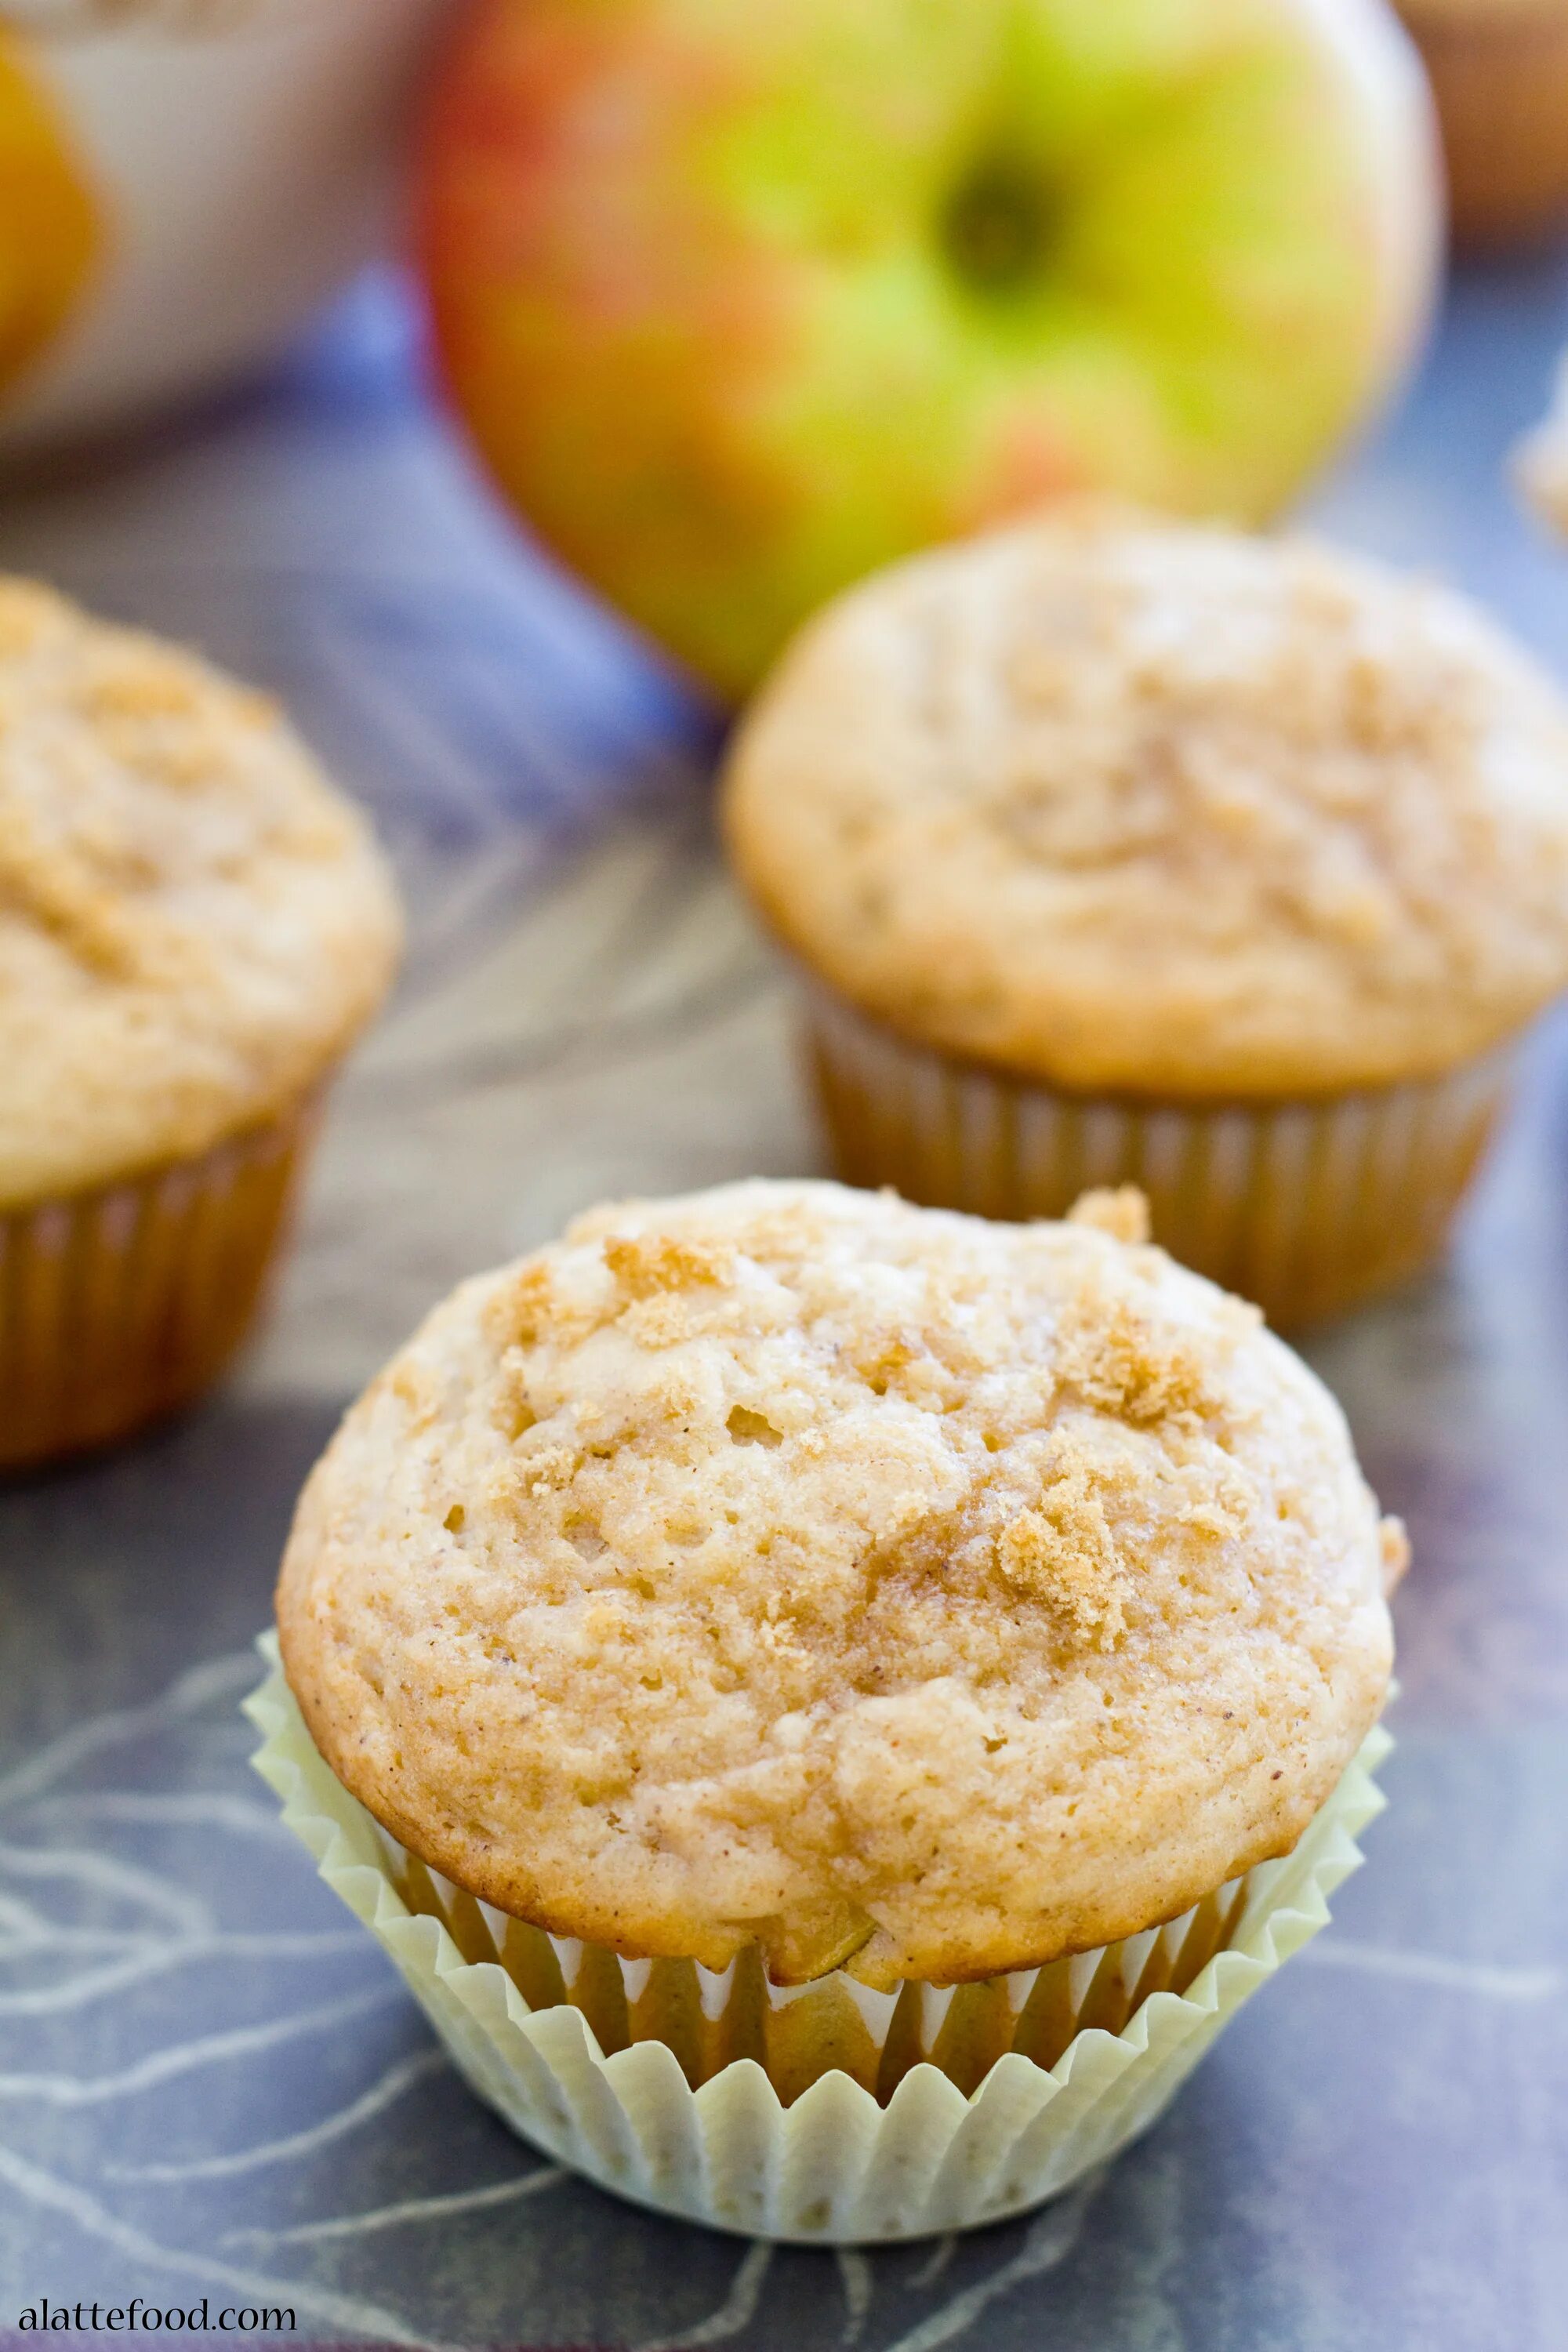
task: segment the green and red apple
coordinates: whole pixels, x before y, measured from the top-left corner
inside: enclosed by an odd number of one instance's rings
[[[1067,493],[1110,491],[1171,509],[1258,520],[1277,510],[1388,389],[1410,354],[1427,308],[1441,231],[1434,132],[1420,68],[1382,0],[477,0],[441,74],[425,139],[418,236],[441,373],[492,475],[546,543],[721,692],[743,692],[802,616],[844,583],[896,556]]]

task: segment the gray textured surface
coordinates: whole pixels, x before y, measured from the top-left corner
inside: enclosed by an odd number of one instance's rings
[[[0,563],[47,571],[111,608],[189,634],[289,695],[312,735],[384,814],[416,905],[416,957],[397,1010],[338,1097],[299,1247],[265,1340],[219,1402],[117,1459],[0,1495],[0,2330],[34,2298],[291,2302],[303,2336],[546,2345],[1104,2352],[1555,2352],[1568,2335],[1568,1038],[1543,1037],[1519,1117],[1444,1276],[1317,1345],[1385,1499],[1411,1520],[1417,1562],[1400,1603],[1403,1683],[1389,1811],[1325,1936],[1230,2032],[1163,2125],[1100,2182],[1035,2220],[964,2241],[867,2257],[760,2251],[644,2217],[541,2164],[479,2108],[443,2065],[390,1974],[276,1826],[236,1713],[293,1491],[353,1387],[452,1277],[549,1230],[589,1196],[811,1164],[782,989],[715,870],[700,788],[710,730],[603,623],[518,551],[413,400],[397,309],[374,290],[268,394],[79,483],[5,499]],[[1511,513],[1498,474],[1504,445],[1543,402],[1552,351],[1568,329],[1568,276],[1550,263],[1467,282],[1415,402],[1319,506],[1347,537],[1465,579],[1568,668],[1568,564]]]

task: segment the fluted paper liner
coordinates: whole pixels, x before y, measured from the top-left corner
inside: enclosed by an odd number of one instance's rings
[[[657,2210],[744,2234],[820,2244],[889,2242],[1000,2221],[1062,2190],[1150,2126],[1229,2016],[1329,1918],[1327,1896],[1362,1861],[1355,1837],[1384,1802],[1370,1776],[1393,1742],[1377,1726],[1289,1856],[1259,1865],[1173,1923],[1049,1967],[955,1989],[916,1984],[879,1995],[838,1971],[805,1988],[776,1988],[739,1962],[721,1976],[685,1961],[624,1961],[607,1949],[549,1937],[479,1902],[412,1859],[339,1782],[314,1746],[266,1637],[272,1673],[245,1706],[265,1738],[254,1759],[327,1882],[388,1951],[470,2086],[529,2142],[605,2187]]]
[[[1150,1199],[1153,1238],[1176,1259],[1260,1305],[1272,1323],[1288,1328],[1339,1312],[1407,1278],[1437,1255],[1509,1096],[1514,1056],[1511,1045],[1432,1078],[1316,1100],[1195,1103],[1074,1094],[909,1042],[815,984],[809,988],[809,1047],[814,1077],[837,1174],[859,1187],[892,1186],[911,1202],[1014,1221],[1063,1215],[1083,1191],[1133,1181]]]
[[[115,1441],[194,1399],[217,1377],[249,1329],[287,1223],[299,1175],[314,1132],[317,1105],[314,1094],[204,1153],[89,1192],[0,1213],[0,1469],[31,1465]]]

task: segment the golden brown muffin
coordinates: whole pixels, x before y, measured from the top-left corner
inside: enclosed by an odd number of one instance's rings
[[[188,655],[138,633],[95,621],[46,588],[0,582],[0,1461],[27,1460],[118,1433],[192,1391],[238,1338],[270,1253],[315,1092],[387,990],[398,950],[400,921],[389,874],[363,821],[331,788],[271,704]]]
[[[1398,1528],[1379,1519],[1332,1398],[1255,1314],[1137,1240],[1137,1203],[1108,1195],[1070,1223],[1005,1227],[825,1184],[756,1182],[668,1202],[595,1210],[557,1244],[456,1291],[354,1406],[303,1493],[278,1590],[282,1659],[312,1737],[333,1772],[409,1850],[467,1892],[523,1920],[635,1957],[691,1958],[714,1969],[759,1947],[776,1982],[801,1983],[848,1961],[861,1983],[969,1979],[1030,1967],[1168,1920],[1257,1861],[1287,1852],[1332,1790],[1383,1704],[1392,1653],[1384,1583],[1403,1559]]]
[[[1419,49],[1432,85],[1442,132],[1454,234],[1461,245],[1480,249],[1528,244],[1568,220],[1568,0],[1396,0]]]
[[[1285,1314],[1319,1310],[1399,1272],[1387,1252],[1432,1247],[1473,1160],[1498,1088],[1484,1062],[1568,982],[1568,714],[1546,678],[1461,598],[1321,547],[1140,520],[1096,509],[997,534],[902,564],[841,599],[805,632],[745,721],[729,762],[723,814],[734,865],[763,913],[816,984],[816,1043],[841,1172],[931,1201],[1006,1214],[1058,1213],[1084,1181],[1137,1180],[1152,1194],[1157,1235],[1178,1254]]]
[[[1316,546],[1097,517],[1015,530],[916,561],[849,594],[806,632],[750,716],[730,761],[724,814],[736,867],[777,932],[807,966],[856,1004],[918,1039],[1069,1087],[1225,1097],[1338,1092],[1445,1069],[1509,1034],[1568,982],[1568,713],[1547,679],[1458,596]]]
[[[174,646],[93,620],[46,588],[0,583],[0,1208],[77,1191],[203,1150],[300,1095],[338,1055],[385,993],[401,932],[387,871],[362,818],[331,788],[272,704]]]

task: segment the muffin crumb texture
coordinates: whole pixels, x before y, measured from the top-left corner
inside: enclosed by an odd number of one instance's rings
[[[916,1041],[1070,1087],[1207,1097],[1300,1096],[1398,1082],[1449,1067],[1508,1034],[1568,982],[1568,713],[1544,675],[1458,595],[1318,545],[1151,523],[1093,508],[918,558],[851,592],[804,632],[742,729],[727,778],[726,826],[740,872],[778,935],[822,981]]]
[[[283,1658],[314,1738],[337,1774],[409,1848],[473,1893],[555,1932],[720,1968],[753,1941],[784,1983],[848,1962],[868,1983],[983,1977],[1105,1942],[1169,1916],[1295,1838],[1329,1793],[1380,1706],[1391,1659],[1380,1523],[1332,1399],[1251,1310],[1101,1221],[1001,1227],[826,1184],[752,1182],[658,1205],[622,1203],[583,1217],[561,1243],[457,1291],[353,1408],[303,1494],[279,1590]]]
[[[260,1123],[311,1083],[379,1001],[392,974],[400,928],[390,880],[361,820],[328,785],[271,702],[171,645],[91,619],[55,593],[19,580],[0,580],[0,1207],[80,1190],[204,1151],[243,1126]]]

